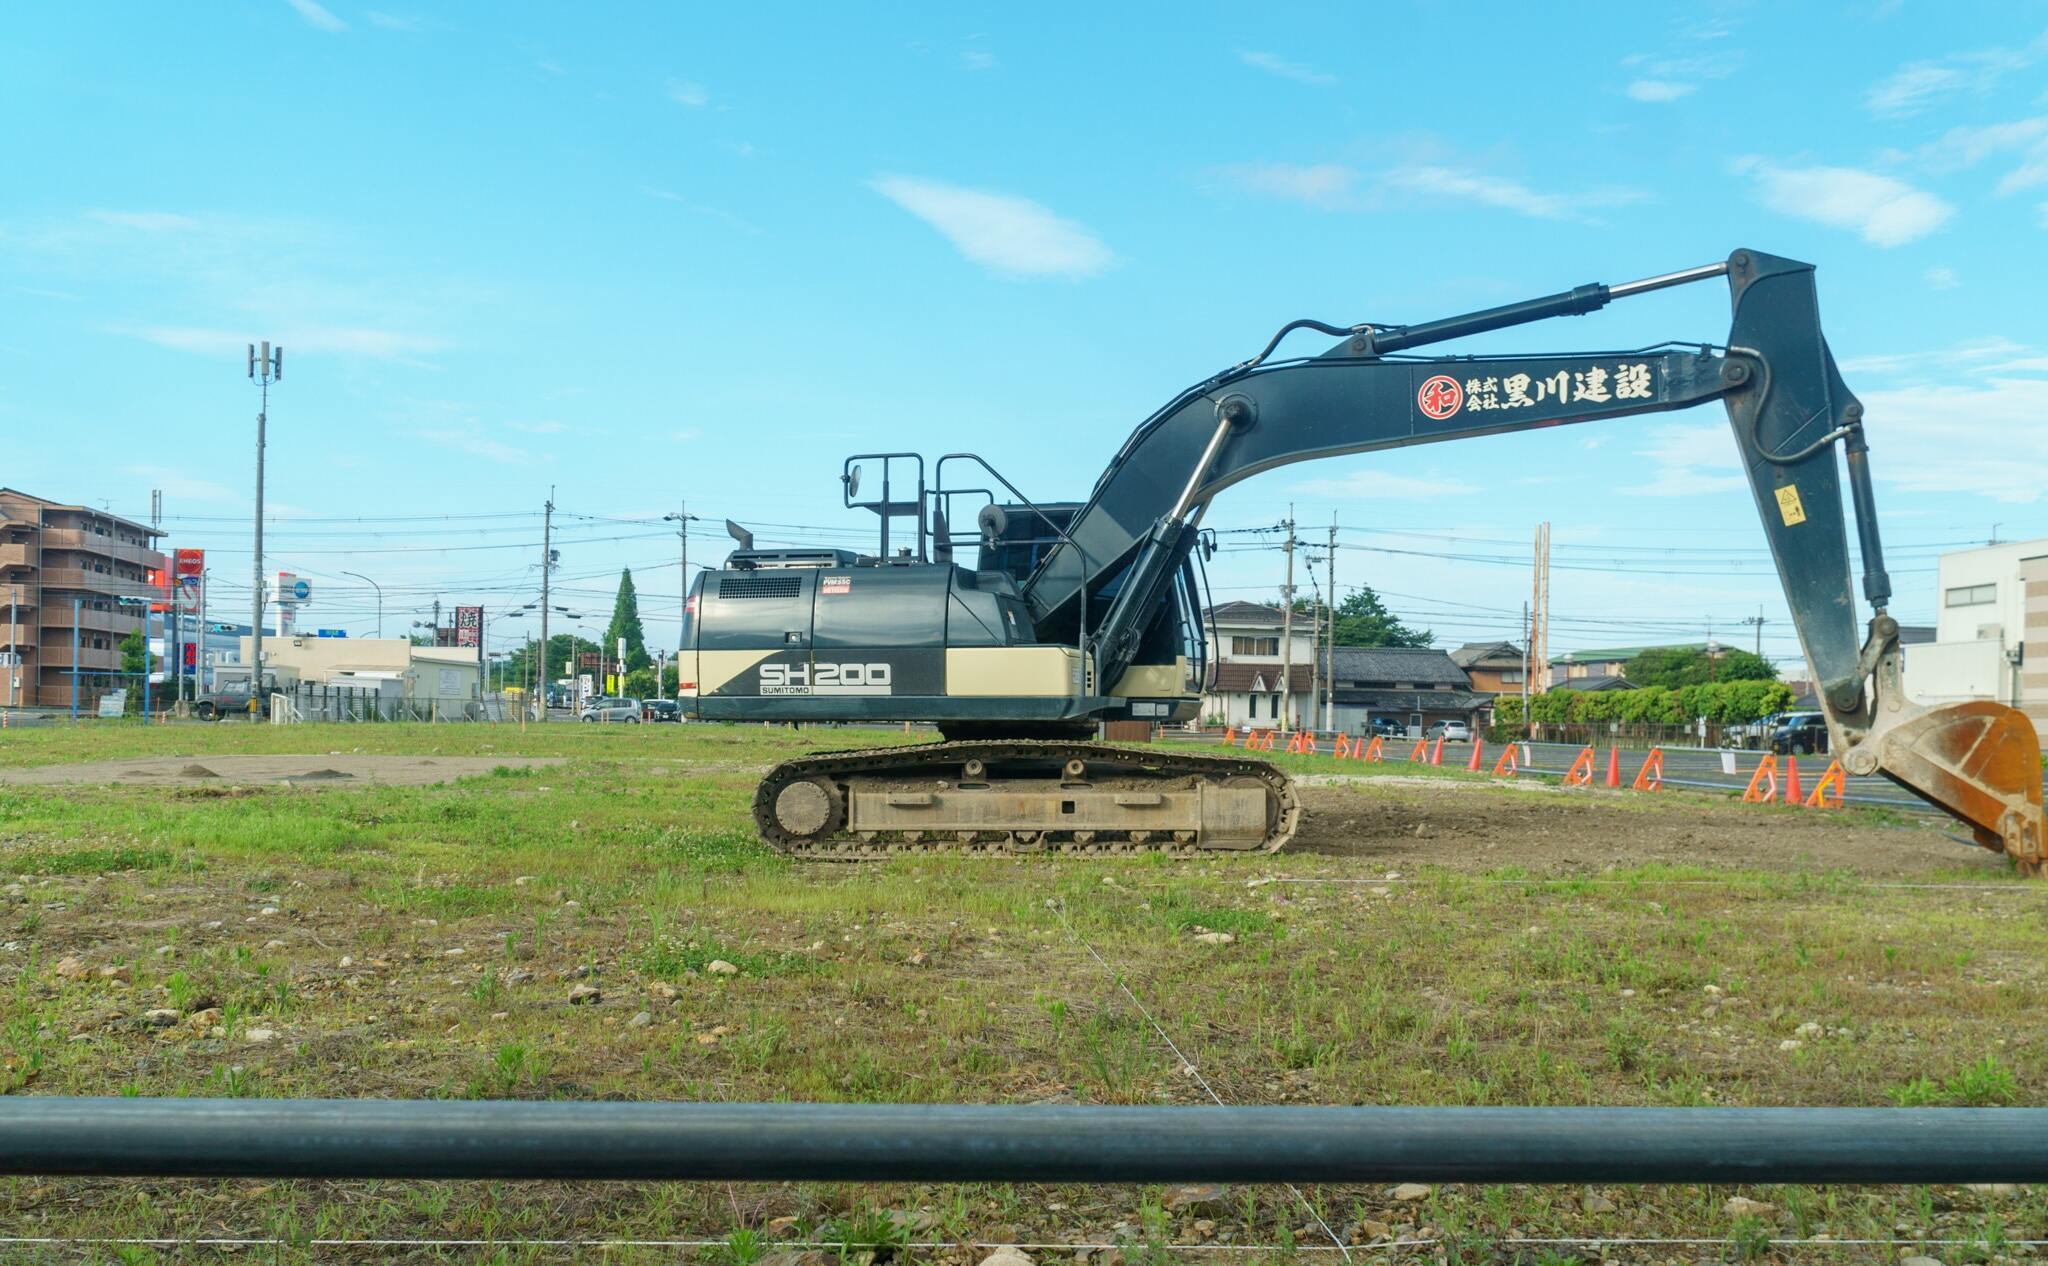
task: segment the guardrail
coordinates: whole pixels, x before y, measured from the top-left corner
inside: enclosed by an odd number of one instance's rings
[[[1168,1107],[239,1100],[25,1097],[0,1098],[0,1174],[157,1177],[1006,1182],[1320,1182],[1943,1183],[2048,1181],[2048,1109],[1269,1107]]]

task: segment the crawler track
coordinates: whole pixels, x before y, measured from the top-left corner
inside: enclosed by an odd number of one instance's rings
[[[1122,855],[1157,852],[1177,856],[1229,851],[1278,851],[1295,834],[1302,810],[1291,780],[1273,766],[1259,760],[1187,755],[1072,741],[965,741],[812,754],[774,766],[757,789],[753,814],[763,840],[785,854],[818,860],[878,860],[936,852],[1000,856],[1047,852],[1087,855]],[[1173,796],[1199,798],[1219,792],[1239,795],[1253,786],[1264,792],[1264,835],[1258,838],[1192,829],[1171,830],[1095,825],[1090,829],[1046,828],[1051,805],[1080,796],[1146,805]],[[879,797],[891,804],[923,804],[938,796],[963,804],[985,795],[990,803],[1020,806],[1015,821],[978,819],[976,830],[859,829],[861,797]]]

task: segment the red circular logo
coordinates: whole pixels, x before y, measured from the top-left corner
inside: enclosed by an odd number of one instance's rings
[[[1463,405],[1463,389],[1456,380],[1446,375],[1436,375],[1426,380],[1419,389],[1417,395],[1417,404],[1422,413],[1433,420],[1442,421],[1456,414]]]

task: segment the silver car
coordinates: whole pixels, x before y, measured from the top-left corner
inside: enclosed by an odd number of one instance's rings
[[[616,722],[636,724],[641,720],[642,705],[638,699],[600,697],[585,706],[578,717],[583,723]]]

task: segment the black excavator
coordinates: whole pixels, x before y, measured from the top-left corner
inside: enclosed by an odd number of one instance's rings
[[[689,598],[681,680],[686,714],[711,721],[935,722],[945,742],[813,754],[774,767],[756,792],[756,825],[771,846],[801,856],[860,859],[924,850],[1109,852],[1279,849],[1297,829],[1301,807],[1288,777],[1261,760],[1095,743],[1103,721],[1182,722],[1195,716],[1205,678],[1202,566],[1214,540],[1199,527],[1210,501],[1237,481],[1290,462],[1678,409],[1717,400],[1725,406],[1840,762],[1851,775],[1883,774],[1969,825],[1976,840],[2038,873],[2044,846],[2040,745],[2031,723],[2016,710],[1987,700],[1926,708],[1906,698],[1870,475],[1863,406],[1845,386],[1821,331],[1812,265],[1743,249],[1721,262],[1613,286],[1598,285],[1411,326],[1291,321],[1258,354],[1179,393],[1133,431],[1083,502],[1034,503],[979,455],[949,452],[928,468],[916,453],[859,454],[843,467],[843,503],[880,516],[880,550],[757,548],[744,528],[724,568],[700,574]],[[1611,300],[1722,276],[1730,284],[1734,319],[1725,343],[1664,343],[1631,351],[1507,356],[1416,356],[1410,349],[1606,306]],[[1869,618],[1859,634],[1842,487],[1846,475]],[[1283,339],[1305,329],[1339,340],[1318,356],[1276,358]]]

